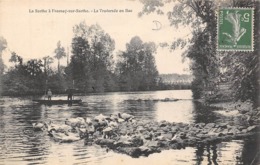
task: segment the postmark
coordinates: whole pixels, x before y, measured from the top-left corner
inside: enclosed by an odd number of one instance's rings
[[[217,33],[217,50],[220,51],[253,51],[254,49],[253,27],[254,17],[254,12],[253,8],[222,8],[218,9],[218,19],[217,26],[218,24]]]

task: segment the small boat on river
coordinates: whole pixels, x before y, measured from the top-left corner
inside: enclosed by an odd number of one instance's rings
[[[32,101],[40,104],[50,105],[65,104],[70,104],[68,105],[77,104],[81,104],[82,102],[82,100],[81,99],[69,100],[63,100],[59,99],[61,100],[34,100]]]
[[[73,82],[73,88],[70,88],[65,91],[68,93],[68,99],[64,100],[65,99],[51,100],[49,98],[51,98],[52,94],[51,90],[49,88],[47,93],[47,83],[48,81],[46,80],[45,94],[45,98],[47,95],[48,97],[48,100],[36,99],[32,100],[32,101],[40,104],[51,105],[68,104],[68,105],[77,104],[82,104],[82,100],[80,99],[74,99],[73,93],[74,93],[79,89],[75,89],[74,86],[74,79]]]

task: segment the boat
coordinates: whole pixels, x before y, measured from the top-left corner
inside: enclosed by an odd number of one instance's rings
[[[81,99],[69,100],[63,100],[59,99],[61,100],[34,100],[32,101],[40,104],[52,105],[61,104],[70,104],[68,105],[75,104],[81,104],[82,102],[82,100]]]
[[[65,91],[70,94],[68,94],[68,99],[64,100],[61,99],[57,100],[49,100],[35,99],[31,101],[41,104],[50,105],[69,104],[67,105],[77,104],[82,104],[82,100],[80,99],[74,99],[73,94],[74,93],[79,90],[75,88],[74,87],[74,79],[73,82],[73,88],[69,88]],[[45,95],[46,97],[47,95],[47,86],[48,80],[46,80]],[[69,99],[69,95],[70,97],[72,99]]]

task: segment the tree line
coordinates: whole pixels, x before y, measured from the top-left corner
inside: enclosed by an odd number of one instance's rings
[[[126,50],[118,52],[118,61],[116,63],[113,56],[113,52],[115,48],[115,42],[111,36],[107,33],[97,24],[88,26],[85,22],[81,22],[73,27],[74,37],[73,35],[71,46],[71,55],[70,60],[67,67],[60,65],[60,60],[65,57],[67,53],[59,40],[57,43],[57,47],[54,51],[54,57],[46,56],[41,59],[30,59],[25,62],[21,55],[19,55],[15,52],[11,52],[11,57],[8,62],[13,63],[13,67],[4,72],[3,63],[1,57],[1,79],[2,95],[12,95],[16,96],[21,95],[44,94],[47,89],[51,89],[55,94],[65,93],[67,89],[73,88],[78,92],[82,93],[97,92],[124,91],[155,90],[163,86],[159,81],[159,75],[156,67],[154,55],[156,52],[156,45],[152,42],[143,42],[140,37],[134,36],[126,45]],[[3,37],[1,40],[1,53],[7,46],[7,42]],[[58,60],[57,70],[52,69],[51,65],[54,61],[54,58]]]

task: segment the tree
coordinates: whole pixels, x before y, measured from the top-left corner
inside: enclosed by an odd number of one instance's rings
[[[53,92],[58,93],[63,92],[67,85],[65,79],[63,75],[59,73],[53,74],[49,74],[51,71],[49,67],[50,63],[54,60],[52,58],[48,56],[43,58],[45,60],[43,61],[39,59],[31,59],[26,62],[23,62],[23,58],[14,52],[12,52],[9,61],[14,63],[15,67],[11,68],[5,73],[3,83],[4,91],[3,89],[4,94],[9,95],[14,95],[18,96],[19,95],[44,94],[44,90],[48,87],[54,89]],[[44,83],[48,80],[48,84]]]
[[[44,72],[47,78],[49,76],[51,72],[50,65],[51,64],[53,63],[53,58],[49,56],[45,56],[44,58],[43,56],[44,65],[43,63],[44,67]]]
[[[73,30],[74,34],[72,41],[72,52],[71,61],[66,71],[67,74],[70,74],[71,79],[75,80],[75,85],[79,88],[84,91],[107,91],[111,90],[112,86],[110,86],[111,82],[111,78],[110,74],[112,73],[113,57],[112,53],[115,47],[115,42],[99,25],[95,25],[87,26],[85,22],[81,22],[80,24],[74,26]]]
[[[42,69],[43,71],[43,67],[42,60],[32,59],[28,61],[27,62],[25,66],[25,70],[26,70],[28,75],[34,77],[38,77],[43,73]]]
[[[150,42],[151,43],[143,43],[143,41],[137,36],[136,36],[131,39],[129,43],[126,44],[126,51],[120,53],[119,56],[119,60],[116,66],[116,68],[119,78],[120,86],[122,90],[148,90],[153,89],[156,85],[158,76],[158,72],[155,64],[155,60],[153,56],[153,55],[156,51],[156,47],[154,43]]]
[[[47,88],[51,88],[53,92],[54,93],[58,94],[59,93],[63,93],[67,87],[67,81],[64,74],[64,66],[59,66],[59,70],[58,73],[54,72],[51,68],[50,66],[53,62],[53,58],[49,56],[45,56],[44,58],[43,56],[43,66],[45,82],[45,91]]]
[[[259,5],[260,7],[260,2],[258,1],[254,2],[250,1],[244,1],[241,0],[232,2],[232,6],[237,7],[248,7],[255,8],[254,13],[255,13],[254,18],[255,18],[254,23],[254,52],[228,52],[222,55],[223,68],[226,70],[225,75],[228,81],[231,82],[232,95],[235,100],[239,100],[243,101],[250,100],[253,102],[253,107],[258,107],[260,98],[259,97],[259,55],[260,33],[259,26],[260,10]]]
[[[43,65],[41,60],[33,59],[30,60],[25,63],[23,63],[23,58],[15,53],[16,52],[12,52],[11,58],[9,60],[10,62],[14,62],[15,63],[15,67],[11,68],[4,76],[3,86],[4,88],[4,93],[10,95],[17,95],[34,94],[38,94],[43,93],[44,85],[44,78],[42,70],[43,70]]]
[[[4,63],[2,57],[2,52],[6,49],[7,45],[7,43],[6,39],[4,39],[1,35],[0,38],[0,96],[2,92],[2,87],[1,89],[2,85],[2,75],[4,71]]]
[[[0,37],[0,58],[2,58],[2,53],[7,47],[7,43],[6,39],[1,36]]]
[[[7,43],[6,39],[1,36],[0,37],[0,77],[2,73],[3,75],[4,68],[4,64],[2,58],[2,53],[7,47]]]
[[[217,5],[212,1],[194,0],[164,1],[160,1],[160,3],[156,3],[153,1],[146,1],[140,0],[144,5],[143,10],[140,14],[155,12],[163,14],[163,11],[160,9],[167,3],[172,3],[173,7],[173,10],[167,13],[170,23],[177,28],[185,26],[189,26],[194,30],[190,33],[193,34],[192,39],[184,39],[180,38],[175,41],[171,44],[171,49],[175,49],[178,47],[184,48],[185,46],[188,50],[184,52],[183,56],[191,59],[191,64],[190,69],[192,70],[194,77],[194,82],[192,86],[193,94],[196,98],[206,97],[204,96],[209,92],[213,92],[214,87],[214,81],[215,77],[219,74],[219,61],[217,60],[217,56],[215,43],[216,33],[216,23],[215,12]]]
[[[55,56],[54,56],[58,61],[58,71],[60,74],[60,59],[63,59],[61,58],[66,57],[66,55],[64,47],[62,47],[60,41],[58,41],[57,46],[57,47],[54,52],[55,52]]]
[[[188,45],[188,51],[185,51],[184,56],[189,58],[192,60],[191,67],[194,77],[194,81],[192,86],[193,92],[197,98],[206,97],[208,91],[216,90],[218,86],[218,79],[221,79],[220,75],[229,75],[228,79],[232,84],[233,95],[236,100],[252,100],[256,106],[259,96],[259,75],[259,61],[258,63],[259,47],[259,2],[249,0],[245,1],[241,0],[236,1],[232,0],[222,1],[200,0],[180,0],[176,1],[172,0],[164,0],[160,1],[154,0],[144,1],[146,0],[139,0],[144,4],[143,9],[139,14],[140,16],[154,12],[161,14],[164,14],[162,8],[165,5],[173,4],[173,10],[167,13],[170,23],[177,28],[180,26],[191,26],[193,35],[192,39],[178,39],[172,43],[171,48],[172,49],[179,47],[183,48]],[[237,52],[231,53],[216,52],[216,26],[217,28],[215,13],[218,6],[227,7],[255,7],[255,37],[254,35],[255,43],[255,51],[250,53]],[[226,70],[226,73],[220,74],[220,70]],[[215,91],[215,94],[222,91]]]
[[[11,55],[11,59],[10,57],[9,62],[13,62],[17,68],[18,65],[19,66],[21,66],[23,63],[23,58],[15,53],[16,52],[12,52]]]
[[[175,41],[171,44],[171,49],[175,49],[178,47],[184,48],[186,46],[187,50],[183,55],[184,57],[188,57],[192,63],[190,68],[193,72],[195,81],[201,83],[193,83],[193,92],[201,92],[193,95],[197,97],[202,97],[204,92],[205,93],[212,90],[213,82],[215,82],[210,79],[215,77],[218,73],[218,63],[215,44],[216,32],[216,23],[215,12],[216,6],[213,1],[190,0],[168,1],[148,1],[140,0],[144,4],[143,11],[139,13],[140,16],[146,13],[150,13],[155,12],[162,14],[164,14],[161,8],[164,7],[165,4],[172,3],[173,7],[173,10],[167,13],[170,23],[177,28],[185,26],[189,26],[194,30],[191,32],[194,36],[190,39],[184,39],[180,38]],[[195,84],[200,84],[200,90],[196,90]],[[201,79],[199,81],[195,79]]]

